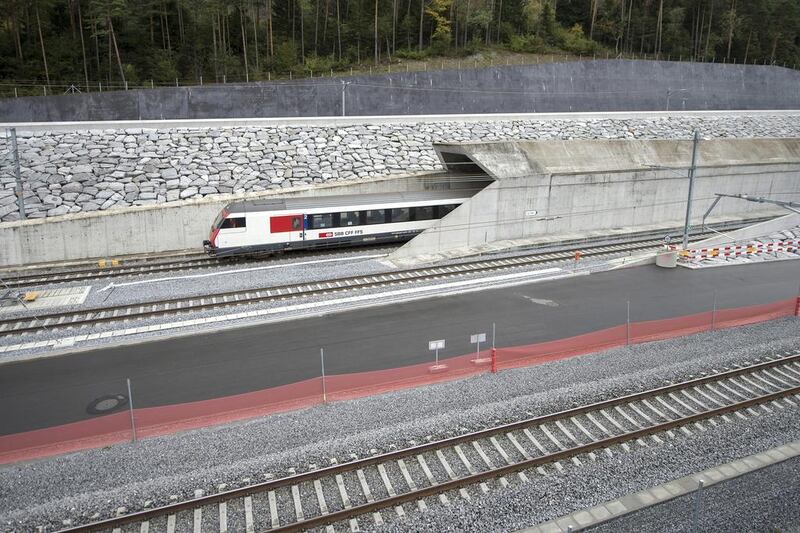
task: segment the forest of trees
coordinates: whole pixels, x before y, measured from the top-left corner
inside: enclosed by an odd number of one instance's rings
[[[421,59],[437,56],[466,56],[488,48],[530,53],[568,52],[576,55],[649,56],[687,60],[786,64],[795,68],[800,62],[800,0],[1,0],[3,23],[0,33],[0,77],[5,85],[60,86],[71,83],[83,90],[142,83],[194,83],[202,77],[209,82],[259,80],[283,74],[344,70],[355,64],[384,63],[399,59]]]

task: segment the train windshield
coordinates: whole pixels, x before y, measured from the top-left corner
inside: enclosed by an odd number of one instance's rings
[[[219,229],[228,213],[227,209],[223,209],[218,215],[215,219],[213,223],[213,229]]]

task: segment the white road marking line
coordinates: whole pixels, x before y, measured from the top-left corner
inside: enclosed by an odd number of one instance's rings
[[[169,515],[167,521],[167,533],[175,533],[176,523],[176,518],[174,514],[173,515]]]

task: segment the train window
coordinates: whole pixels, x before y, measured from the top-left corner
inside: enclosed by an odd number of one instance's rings
[[[322,229],[329,228],[333,226],[333,214],[329,213],[325,214],[315,214],[310,216],[311,221],[310,225],[311,229]]]
[[[293,216],[291,226],[293,231],[298,231],[302,229],[302,217],[300,216]]]
[[[226,218],[222,223],[220,227],[221,229],[246,228],[246,217],[238,217],[236,218]]]
[[[391,220],[393,223],[406,222],[410,221],[410,208],[396,208],[391,210]]]
[[[213,227],[216,228],[220,228],[223,221],[229,212],[223,209],[217,216],[214,221],[213,223]]]
[[[385,210],[366,210],[366,224],[380,224],[385,223],[386,214]]]
[[[437,218],[442,218],[457,208],[459,206],[456,204],[450,204],[448,205],[442,205],[438,206],[438,211]]]
[[[414,220],[429,220],[434,219],[434,206],[421,206],[414,208]]]
[[[353,212],[344,212],[340,213],[340,227],[355,226],[360,225],[360,219],[361,211],[355,211]]]

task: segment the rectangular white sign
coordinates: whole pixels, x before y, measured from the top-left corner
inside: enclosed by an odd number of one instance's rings
[[[433,341],[429,341],[429,350],[434,351],[432,350],[443,349],[445,348],[445,340],[435,340]]]
[[[474,344],[480,342],[485,342],[486,340],[486,335],[485,333],[481,333],[479,334],[475,334],[471,335],[470,340],[470,342]]]

